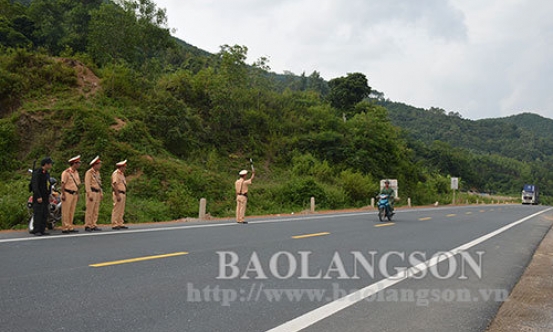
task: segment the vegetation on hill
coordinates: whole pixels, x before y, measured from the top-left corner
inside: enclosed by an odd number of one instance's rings
[[[383,178],[398,178],[401,198],[411,197],[413,204],[450,203],[449,176],[460,176],[462,188],[518,194],[522,183],[539,179],[537,164],[526,162],[525,156],[503,155],[501,151],[485,154],[468,146],[459,146],[443,137],[439,143],[411,136],[394,124],[396,111],[390,103],[384,104],[367,98],[373,92],[364,73],[353,73],[325,82],[317,72],[300,75],[271,73],[267,58],[246,65],[247,47],[223,45],[217,54],[208,54],[171,36],[164,12],[151,0],[84,1],[70,0],[33,0],[30,4],[0,0],[0,174],[4,180],[0,185],[0,228],[11,228],[26,221],[28,170],[36,160],[50,154],[55,161],[53,175],[59,177],[70,157],[81,154],[86,161],[99,154],[104,162],[102,176],[106,184],[117,161],[128,159],[129,198],[126,217],[129,222],[172,220],[197,215],[199,198],[208,200],[208,212],[214,216],[233,216],[235,198],[232,185],[240,169],[249,167],[249,157],[254,159],[258,172],[249,203],[248,214],[293,212],[307,209],[311,195],[315,197],[319,210],[367,206],[378,189],[378,181]],[[111,204],[109,194],[101,205],[101,223],[109,220]],[[84,202],[81,198],[75,220],[83,221]]]
[[[426,110],[387,100],[381,97],[374,99],[375,103],[388,109],[390,118],[393,124],[404,129],[416,155],[427,161],[432,160],[433,166],[443,171],[461,176],[467,185],[473,186],[475,189],[489,192],[518,193],[521,189],[521,183],[538,183],[547,197],[552,195],[553,177],[549,171],[553,164],[553,121],[534,114],[525,113],[505,118],[476,120],[463,119],[458,113],[452,112],[446,113],[444,109],[434,108]]]

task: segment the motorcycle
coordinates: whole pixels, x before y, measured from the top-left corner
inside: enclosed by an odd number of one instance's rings
[[[62,206],[61,195],[59,191],[55,187],[57,180],[51,177],[49,183],[50,181],[50,191],[51,193],[49,197],[49,212],[48,217],[46,223],[46,227],[50,230],[54,229],[56,223],[61,220],[61,210]],[[33,231],[34,225],[33,196],[31,195],[27,202],[28,211],[30,216],[28,224],[29,232]]]
[[[381,223],[386,217],[390,222],[392,219],[393,214],[391,210],[391,206],[389,200],[389,195],[384,194],[380,194],[378,197],[378,216]]]

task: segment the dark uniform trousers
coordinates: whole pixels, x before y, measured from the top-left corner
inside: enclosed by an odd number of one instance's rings
[[[33,207],[34,214],[33,221],[33,232],[38,233],[44,233],[46,228],[46,224],[49,213],[49,200],[44,198],[43,199],[43,203],[38,203],[34,198]]]
[[[33,219],[33,233],[45,233],[46,224],[49,213],[49,198],[50,192],[47,186],[50,177],[49,173],[45,172],[41,168],[34,170],[32,178],[31,185],[33,193],[33,210],[34,214]],[[42,203],[38,203],[38,198],[42,198]]]

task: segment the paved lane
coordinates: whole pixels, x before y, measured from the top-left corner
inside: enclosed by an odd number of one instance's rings
[[[257,220],[245,225],[226,223],[196,224],[156,227],[138,226],[127,232],[31,238],[22,234],[0,234],[0,311],[0,325],[4,331],[267,331],[281,326],[283,331],[293,331],[284,324],[325,305],[348,293],[385,280],[396,272],[395,268],[407,268],[412,265],[400,256],[420,252],[429,259],[437,252],[451,250],[531,215],[546,211],[469,249],[472,258],[482,251],[482,277],[469,268],[444,279],[432,275],[404,280],[382,291],[389,299],[369,298],[349,306],[333,315],[314,321],[307,331],[368,331],[439,330],[478,331],[492,318],[500,303],[489,298],[510,290],[524,269],[536,246],[552,224],[551,213],[546,207],[496,205],[398,211],[394,223],[382,227],[374,213],[357,213]],[[367,258],[373,253],[376,263],[385,262],[370,273],[354,259],[352,252],[362,254]],[[468,289],[472,301],[443,300],[444,292]],[[412,301],[393,300],[394,290],[421,293]],[[450,271],[448,261],[437,265],[437,273],[443,276]],[[235,267],[221,267],[221,256],[228,262],[233,257],[239,258]],[[441,301],[422,296],[425,291],[436,291]],[[290,269],[290,256],[297,265],[291,276],[286,276]],[[120,261],[126,262],[99,267],[90,265]],[[239,271],[237,278],[220,279],[232,276],[235,269]]]

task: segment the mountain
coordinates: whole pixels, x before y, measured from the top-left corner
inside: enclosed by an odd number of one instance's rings
[[[553,178],[550,171],[553,167],[553,120],[534,114],[526,113],[503,118],[475,120],[463,119],[460,114],[453,112],[446,113],[443,109],[438,108],[422,109],[398,102],[378,98],[371,101],[377,105],[385,107],[393,124],[401,128],[416,156],[415,160],[430,169],[437,169],[442,173],[461,177],[465,185],[481,191],[512,193],[519,193],[524,183],[534,183],[540,185],[546,195],[553,195]]]
[[[411,138],[421,141],[428,145],[435,141],[446,142],[452,146],[483,154],[498,154],[521,161],[545,160],[553,154],[553,120],[545,118],[535,114],[526,113],[504,118],[474,120],[464,119],[457,113],[447,113],[442,109],[437,108],[423,109],[397,102],[379,99],[374,102],[388,109],[390,118],[393,124],[403,128]]]
[[[179,46],[180,46],[185,50],[189,52],[195,56],[207,59],[213,56],[213,54],[209,53],[209,52],[192,45],[176,37],[173,37],[173,38]]]
[[[553,139],[553,120],[548,118],[543,117],[537,114],[531,113],[523,113],[511,116],[497,119],[504,122],[515,125],[519,128],[533,133],[537,136],[546,139]]]

